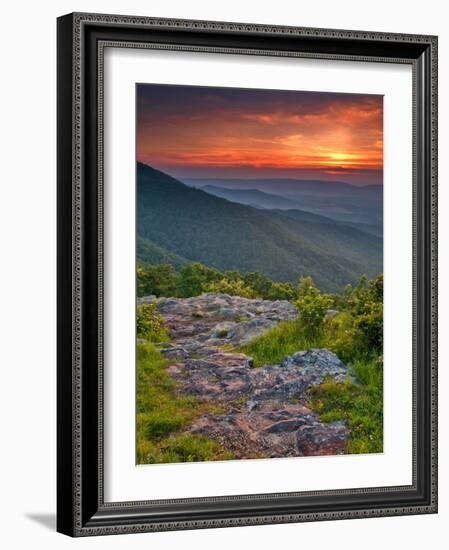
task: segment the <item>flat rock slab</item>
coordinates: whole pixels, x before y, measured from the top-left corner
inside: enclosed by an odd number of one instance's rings
[[[197,420],[190,428],[191,433],[204,435],[218,441],[240,458],[310,456],[336,454],[343,454],[348,436],[348,430],[343,422],[337,422],[325,424],[320,422],[317,415],[304,406],[299,405],[286,405],[283,409],[271,411],[262,410],[255,412],[241,411],[230,413],[226,415],[207,415]]]
[[[237,345],[242,345],[270,329],[282,320],[293,320],[297,315],[296,306],[285,300],[270,301],[268,300],[250,299],[222,294],[209,293],[199,296],[185,299],[177,298],[163,298],[157,301],[157,308],[164,317],[172,335],[173,340],[198,348],[204,345],[222,345],[226,343]],[[139,298],[138,303],[149,303],[155,300],[155,297]]]
[[[252,403],[252,409],[258,409],[261,401],[270,400],[275,400],[279,403],[287,402],[293,399],[304,399],[306,393],[311,387],[321,384],[329,377],[341,382],[352,378],[350,371],[338,358],[335,354],[325,349],[314,349],[287,357],[283,361],[280,365],[269,365],[258,368],[252,368],[252,362],[251,358],[242,353],[218,351],[214,348],[210,354],[199,358],[184,358],[184,369],[178,374],[178,379],[182,384],[182,393],[200,396],[206,400],[231,401],[246,395]]]

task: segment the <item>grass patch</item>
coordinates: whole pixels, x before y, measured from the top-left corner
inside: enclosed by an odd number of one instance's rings
[[[354,320],[348,312],[342,312],[323,324],[323,330],[311,334],[305,329],[300,319],[289,321],[283,321],[245,346],[238,350],[252,357],[255,367],[281,362],[287,355],[291,355],[296,352],[316,348],[326,348],[334,352],[345,362],[353,362],[360,354],[354,328]]]
[[[176,384],[166,371],[169,361],[162,356],[153,343],[147,343],[137,345],[137,424],[136,428],[137,440],[137,464],[152,463],[179,462],[206,460],[220,460],[232,457],[219,444],[200,436],[186,435],[180,435],[175,433],[186,428],[193,419],[208,412],[219,414],[223,413],[223,408],[218,405],[210,405],[188,396],[177,396],[175,392]]]
[[[225,450],[216,442],[200,435],[185,434],[170,439],[163,443],[163,451],[172,457],[176,457],[181,462],[190,462],[225,459],[234,458],[231,452]]]
[[[337,383],[333,380],[329,380],[321,385],[311,389],[309,406],[320,414],[320,419],[324,422],[332,422],[336,420],[346,420],[350,429],[350,437],[346,451],[351,454],[356,453],[378,453],[383,451],[383,397],[382,366],[378,357],[363,361],[359,360],[354,362],[353,369],[360,383],[354,384],[350,382],[343,383]]]
[[[298,320],[293,321],[283,321],[269,331],[261,335],[239,350],[253,358],[254,363],[254,367],[258,367],[269,364],[278,363],[285,357],[294,353],[297,351],[309,349],[313,347],[323,347],[325,339],[321,336],[317,336],[313,338],[306,337],[303,328]]]
[[[156,444],[150,441],[145,441],[145,464],[168,463],[195,462],[217,460],[226,460],[235,458],[233,454],[223,448],[220,444],[201,435],[187,434],[181,434],[177,435],[173,435],[160,441]]]
[[[227,342],[220,345],[220,349],[223,351],[229,352],[233,352],[237,351],[234,345],[228,342]]]

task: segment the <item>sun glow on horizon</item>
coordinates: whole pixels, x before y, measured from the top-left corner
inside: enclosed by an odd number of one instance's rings
[[[382,183],[383,155],[383,100],[382,96],[263,90],[244,90],[228,88],[209,88],[185,86],[139,85],[137,97],[137,156],[140,161],[180,177],[301,177],[336,180],[343,179],[357,184]]]

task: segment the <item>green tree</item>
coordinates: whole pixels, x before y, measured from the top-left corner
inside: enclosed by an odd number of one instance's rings
[[[236,270],[228,270],[224,272],[224,278],[231,281],[237,281],[242,279],[241,274]]]
[[[229,280],[224,278],[216,281],[202,285],[205,292],[220,293],[238,296],[246,298],[256,298],[257,296],[255,290],[245,285],[244,281],[241,279],[233,280]]]
[[[220,280],[223,276],[218,270],[206,266],[198,262],[187,264],[181,269],[178,286],[179,292],[182,297],[188,297],[200,295],[203,291],[205,285],[212,282]]]
[[[177,291],[178,276],[173,265],[169,264],[158,264],[149,266],[138,265],[137,270],[137,290],[138,296],[143,296],[154,295],[158,297],[163,296],[167,297],[176,295]]]
[[[294,300],[297,296],[297,292],[295,288],[292,284],[287,282],[288,283],[272,283],[271,287],[267,293],[263,297],[270,300]]]
[[[258,295],[263,298],[267,298],[271,290],[273,285],[273,281],[268,277],[258,272],[250,272],[245,275],[244,278],[245,285],[255,290]]]

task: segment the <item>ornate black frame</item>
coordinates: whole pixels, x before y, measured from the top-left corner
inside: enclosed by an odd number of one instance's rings
[[[57,530],[68,535],[77,536],[337,519],[427,513],[437,511],[437,221],[437,37],[431,36],[288,27],[76,13],[58,18],[58,471]],[[413,361],[413,483],[409,486],[310,492],[113,503],[104,503],[102,471],[103,372],[102,353],[102,183],[102,136],[103,48],[112,45],[119,47],[144,47],[239,54],[292,56],[411,64],[413,69],[413,183],[414,197],[413,320],[414,338]]]

